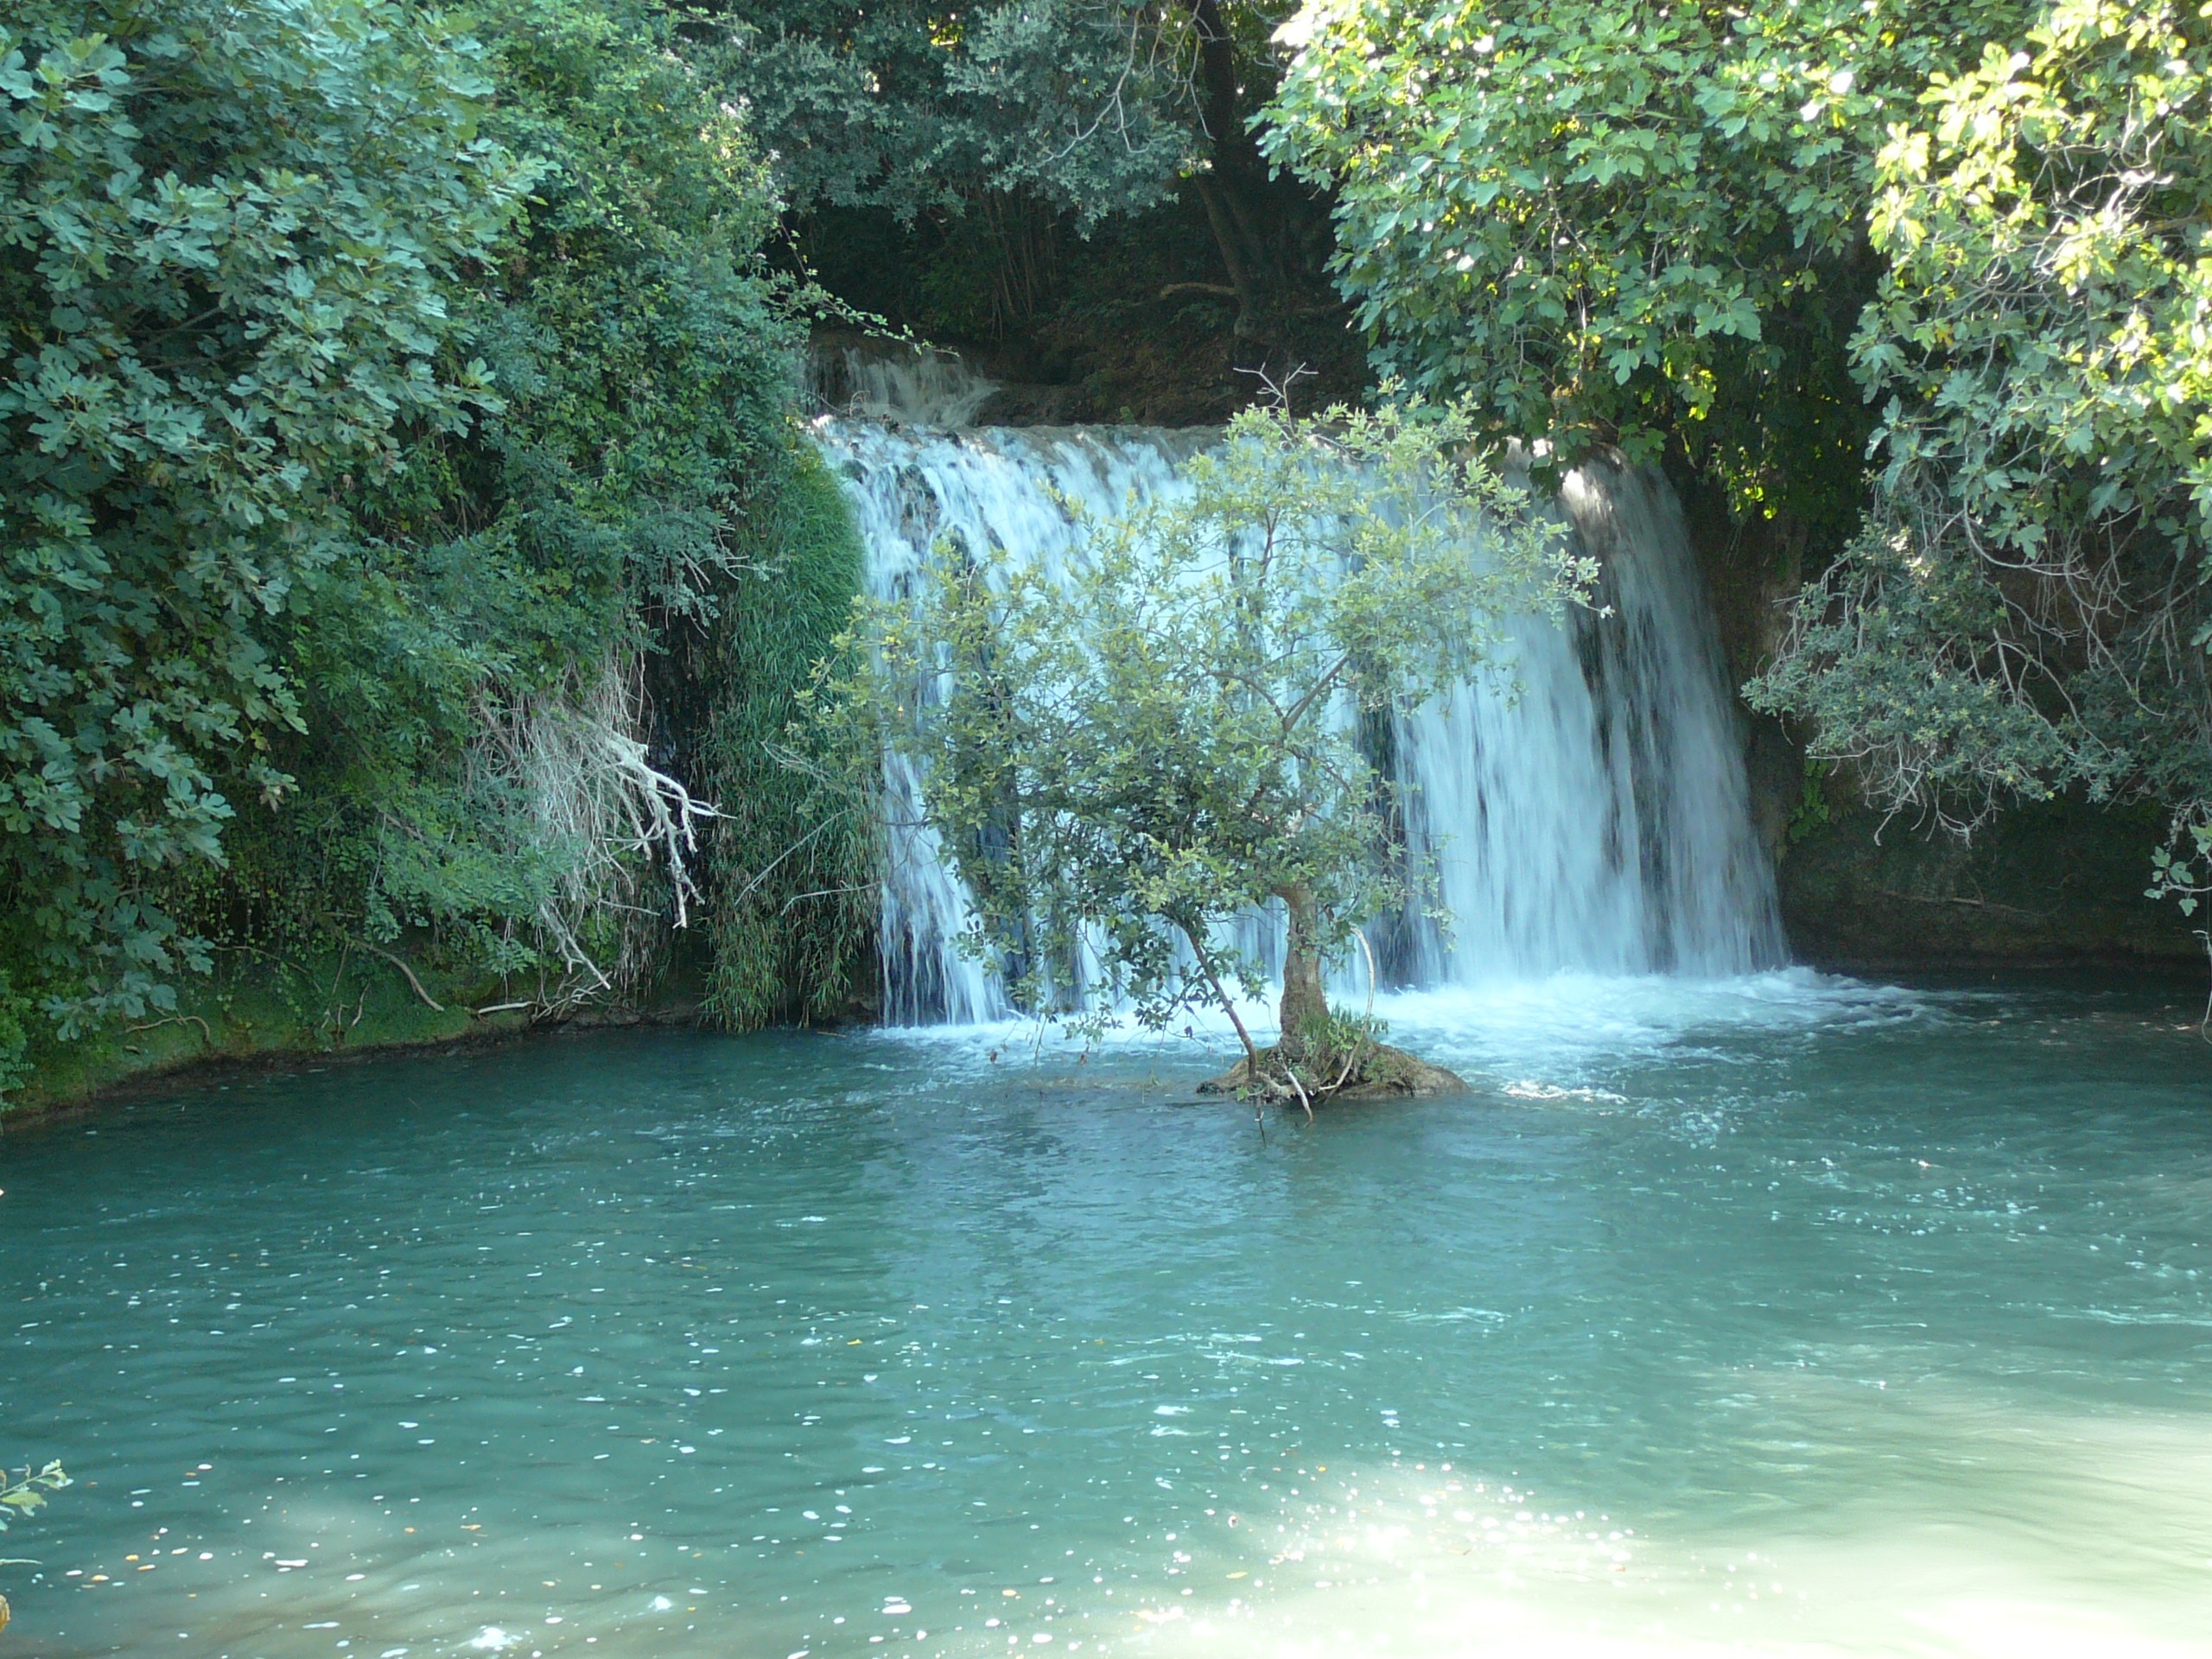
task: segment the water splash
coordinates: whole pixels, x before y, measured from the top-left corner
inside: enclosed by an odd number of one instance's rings
[[[957,353],[930,346],[904,348],[847,345],[814,350],[806,361],[807,392],[813,404],[833,413],[862,418],[946,428],[963,426],[972,422],[999,388],[999,384],[982,375]]]

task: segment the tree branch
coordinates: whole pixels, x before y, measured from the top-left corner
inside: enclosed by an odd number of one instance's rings
[[[1213,970],[1205,949],[1188,923],[1178,919],[1177,924],[1191,944],[1200,969],[1233,1025],[1246,1052],[1250,1077],[1255,1086],[1258,1083],[1261,1067],[1260,1053],[1230,999]]]
[[[352,940],[359,947],[383,958],[397,969],[421,1001],[433,1011],[446,1012],[445,1007],[429,995],[409,964],[396,954],[364,940]]]

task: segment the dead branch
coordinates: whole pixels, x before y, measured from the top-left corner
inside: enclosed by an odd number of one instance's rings
[[[409,964],[395,953],[365,940],[354,940],[359,947],[383,958],[398,969],[419,999],[432,1010],[442,1013],[446,1011],[444,1006],[431,997]]]

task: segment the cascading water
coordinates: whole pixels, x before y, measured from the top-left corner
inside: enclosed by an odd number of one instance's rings
[[[1605,613],[1524,623],[1497,675],[1394,725],[1388,762],[1400,788],[1408,846],[1434,857],[1452,931],[1416,912],[1372,926],[1391,978],[1412,986],[1466,983],[1562,972],[1730,974],[1777,964],[1784,956],[1770,874],[1751,827],[1746,785],[1715,632],[1671,493],[1649,474],[1596,464],[1569,474],[1560,505],[1584,547],[1603,562]],[[1075,550],[1068,500],[1098,516],[1176,486],[1176,467],[1211,438],[1210,431],[1118,427],[951,429],[893,420],[830,418],[817,423],[817,438],[843,479],[868,547],[867,584],[877,598],[907,599],[940,542],[1014,551],[1050,569]],[[973,1023],[1011,1012],[993,973],[957,947],[972,913],[965,893],[918,809],[917,778],[896,756],[885,769],[889,852],[880,909],[886,1018],[894,1023]],[[932,415],[960,399],[957,386],[931,385],[925,407]],[[1267,955],[1268,927],[1256,920],[1251,936]]]
[[[1785,956],[1770,866],[1751,831],[1747,785],[1717,636],[1676,504],[1665,484],[1650,474],[1593,462],[1567,475],[1560,504],[1583,550],[1600,559],[1606,614],[1573,613],[1563,626],[1535,622],[1516,631],[1509,686],[1469,686],[1398,725],[1395,763],[1409,848],[1434,855],[1452,936],[1424,921],[1409,926],[1398,970],[1411,983],[1467,982],[1574,969],[1608,973],[1677,972],[1708,977],[1775,965]]]
[[[848,416],[945,428],[963,427],[972,421],[999,388],[996,383],[979,375],[957,354],[926,346],[887,353],[880,347],[847,345],[830,352],[818,349],[808,359],[806,394],[818,408]]]
[[[832,419],[818,425],[818,440],[838,462],[868,550],[866,582],[874,598],[911,599],[940,539],[956,539],[971,548],[1020,550],[1047,568],[1066,557],[1075,545],[1074,528],[1061,499],[1077,499],[1097,513],[1116,511],[1133,494],[1141,498],[1175,486],[1175,467],[1199,448],[1210,435],[1133,429],[982,429],[960,432]],[[965,892],[920,810],[918,781],[905,757],[887,758],[884,795],[890,830],[880,921],[886,1018],[894,1023],[971,1023],[1012,1011],[988,965],[960,952],[957,942],[972,914]]]

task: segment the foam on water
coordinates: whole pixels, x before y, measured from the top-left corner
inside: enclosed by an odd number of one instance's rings
[[[1825,1033],[1945,1020],[1956,995],[1880,985],[1800,967],[1715,978],[1575,973],[1381,993],[1372,1005],[1391,1038],[1465,1074],[1478,1086],[1573,1089],[1586,1076],[1633,1060],[1661,1060],[1734,1048],[1751,1054]],[[1051,1024],[1010,1014],[960,1025],[913,1026],[885,1032],[879,1040],[887,1045],[925,1045],[941,1064],[1065,1067],[1092,1050],[1192,1058],[1235,1053],[1235,1027],[1218,1009],[1195,1008],[1171,1032],[1155,1034],[1124,1026],[1090,1040],[1065,1037]],[[1239,1016],[1259,1041],[1273,1040],[1275,1009],[1265,1001],[1240,1000]]]

